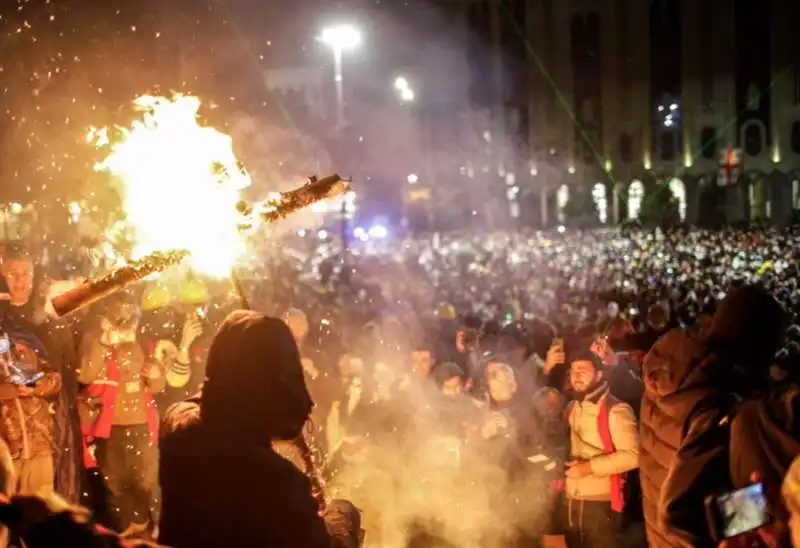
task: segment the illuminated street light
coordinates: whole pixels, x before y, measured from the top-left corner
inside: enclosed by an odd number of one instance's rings
[[[355,27],[351,25],[339,25],[330,27],[324,29],[318,40],[330,46],[335,50],[344,51],[350,51],[362,44],[362,37],[360,31]]]
[[[339,25],[325,28],[317,40],[331,47],[334,57],[334,72],[336,88],[337,110],[338,120],[340,127],[344,125],[344,108],[343,89],[342,56],[344,51],[351,51],[357,48],[362,42],[361,32],[356,27],[349,25]]]

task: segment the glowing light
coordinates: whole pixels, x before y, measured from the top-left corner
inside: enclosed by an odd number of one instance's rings
[[[10,204],[10,209],[13,214],[18,215],[23,211],[23,206],[20,204],[15,202]]]
[[[119,183],[124,215],[123,225],[131,235],[132,259],[137,259],[155,251],[186,249],[192,254],[187,260],[193,269],[212,276],[226,277],[244,246],[238,229],[239,215],[235,207],[240,198],[240,191],[252,182],[235,157],[230,137],[210,127],[200,126],[197,113],[201,103],[197,97],[177,95],[172,99],[150,96],[139,97],[133,103],[143,116],[128,128],[116,128],[120,133],[119,138],[110,139],[108,129],[92,130],[87,138],[98,146],[110,148],[109,155],[94,168],[109,173]]]
[[[573,166],[569,166],[568,170],[569,174],[575,174],[576,170],[577,169]]]
[[[381,225],[375,225],[370,228],[368,233],[370,237],[377,239],[382,239],[388,237],[388,232],[387,228]]]
[[[415,184],[417,183],[419,179],[417,175],[415,174],[409,174],[407,178],[407,182],[410,184]]]
[[[302,238],[303,238],[306,236],[307,232],[305,229],[300,229],[297,231],[297,235]]]
[[[323,201],[316,202],[312,204],[309,207],[310,210],[315,213],[327,213],[330,208],[329,202],[323,200]]]
[[[413,102],[415,99],[415,94],[408,80],[404,77],[397,77],[394,82],[394,88],[398,92],[401,102]]]
[[[328,232],[325,230],[319,230],[317,234],[319,240],[326,240],[328,237]]]
[[[362,36],[360,31],[356,28],[350,25],[338,25],[324,29],[318,39],[319,41],[328,45],[335,50],[342,51],[348,51],[356,48],[362,43]]]
[[[559,225],[557,228],[557,232],[562,234],[566,232],[566,229],[564,225]]]
[[[68,204],[68,210],[70,218],[70,223],[75,223],[79,222],[81,215],[81,208],[79,202],[73,201]]]

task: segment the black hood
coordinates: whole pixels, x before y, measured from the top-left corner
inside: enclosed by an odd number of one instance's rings
[[[741,359],[744,364],[751,367],[760,367],[769,363],[751,363],[771,360],[779,348],[786,335],[789,317],[779,302],[770,293],[757,286],[749,285],[732,290],[722,301],[713,317],[707,338],[712,347],[724,354],[732,354]]]
[[[305,385],[303,371],[297,346],[288,326],[279,319],[264,316],[255,312],[242,310],[233,312],[224,320],[210,345],[206,371],[207,376],[201,396],[201,418],[204,426],[228,436],[232,443],[243,437],[255,443],[261,443],[265,440],[289,440],[299,436],[313,405],[311,398]]]

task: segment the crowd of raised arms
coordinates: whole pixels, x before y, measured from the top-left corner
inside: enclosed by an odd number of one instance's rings
[[[48,300],[68,287],[85,262],[73,250],[42,253],[20,242],[7,245],[2,254],[2,331],[0,337],[0,468],[4,498],[2,543],[13,546],[121,546],[153,543],[177,547],[433,547],[800,546],[800,464],[792,465],[800,450],[800,288],[797,284],[800,232],[754,226],[743,229],[658,231],[624,230],[467,234],[352,243],[349,249],[292,236],[262,254],[239,285],[197,276],[176,283],[148,280],[63,319],[54,316]]]

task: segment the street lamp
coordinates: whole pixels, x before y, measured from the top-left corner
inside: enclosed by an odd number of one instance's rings
[[[361,44],[362,38],[360,31],[356,27],[349,25],[338,25],[330,27],[324,29],[318,38],[318,41],[327,45],[332,49],[334,57],[334,74],[336,89],[337,111],[338,123],[340,127],[344,127],[344,108],[343,89],[342,58],[343,52],[353,50]]]

